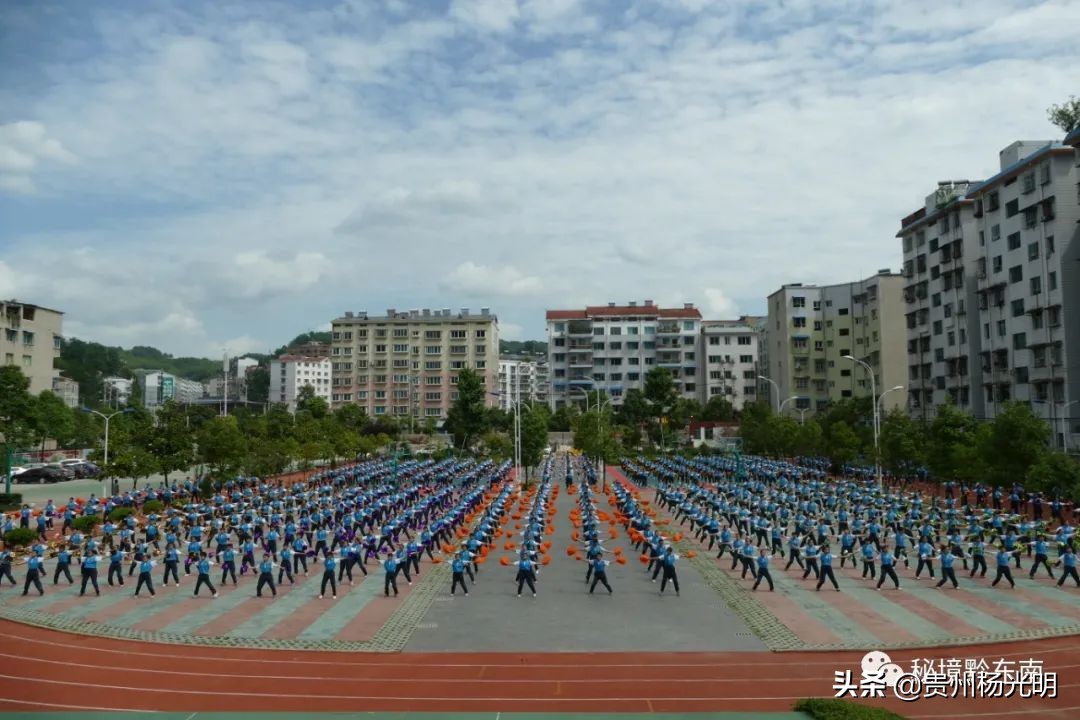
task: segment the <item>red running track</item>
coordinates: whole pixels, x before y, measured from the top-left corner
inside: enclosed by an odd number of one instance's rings
[[[784,711],[803,696],[831,697],[834,670],[857,669],[862,653],[598,653],[594,654],[440,653],[366,654],[206,648],[142,643],[71,635],[0,620],[4,641],[0,654],[0,710],[304,711],[444,711],[621,712]],[[875,701],[913,718],[1080,718],[1080,648],[1075,639],[1061,638],[1036,642],[892,654],[903,667],[911,657],[1042,659],[1048,670],[1059,672],[1058,698],[932,699],[905,704],[895,700]]]

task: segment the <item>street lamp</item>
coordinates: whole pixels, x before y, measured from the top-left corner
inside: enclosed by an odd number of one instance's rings
[[[780,401],[780,388],[777,382],[769,378],[762,375],[758,375],[760,380],[764,380],[768,382],[775,388],[776,392],[776,400],[778,404]],[[776,413],[779,414],[779,406]]]
[[[864,361],[858,359],[851,355],[845,355],[842,357],[858,364],[866,370],[870,378],[871,384],[871,396],[873,404],[873,431],[875,455],[875,474],[878,488],[881,489],[882,485],[882,475],[880,463],[879,443],[880,421],[878,403],[878,399],[876,391],[876,380],[874,372],[871,366]]]
[[[520,480],[521,469],[520,464],[520,400],[510,397],[508,392],[507,400],[514,413],[514,453],[515,479]],[[501,392],[489,392],[488,394],[501,398],[505,395]]]
[[[795,408],[800,414],[800,425],[805,425],[805,414],[811,409],[809,406],[805,408]]]
[[[106,415],[96,410],[84,406],[79,409],[83,412],[94,414],[104,419],[105,423],[104,446],[104,468],[106,472],[108,471],[109,455],[109,428],[110,420],[117,415],[125,414],[133,412],[133,408],[129,408]],[[113,480],[113,494],[119,492],[118,481],[115,477]],[[103,487],[103,493],[105,492]]]
[[[799,396],[791,396],[783,401],[780,405],[778,412],[779,415],[782,415],[783,409],[786,405],[790,401],[799,399]]]

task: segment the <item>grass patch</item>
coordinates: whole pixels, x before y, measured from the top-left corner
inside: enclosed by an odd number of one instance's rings
[[[863,705],[839,699],[829,699],[811,698],[798,701],[794,706],[794,710],[806,713],[816,720],[905,720],[903,716],[882,708]]]

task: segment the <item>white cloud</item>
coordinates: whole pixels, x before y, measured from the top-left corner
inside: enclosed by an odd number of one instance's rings
[[[519,270],[511,266],[487,266],[468,261],[458,265],[440,285],[443,290],[471,297],[488,297],[534,295],[543,290],[543,283],[539,277],[523,275]]]
[[[0,260],[0,299],[17,297],[18,291],[17,277],[14,269],[2,260]]]
[[[19,48],[0,54],[12,76],[49,80],[0,86],[0,107],[19,108],[19,120],[0,131],[0,191],[20,195],[0,227],[0,246],[22,297],[66,310],[73,328],[104,339],[146,334],[171,352],[198,352],[233,338],[261,338],[270,348],[349,309],[458,305],[458,298],[477,298],[529,338],[543,335],[543,309],[631,298],[700,303],[705,313],[761,312],[766,294],[786,281],[838,282],[900,264],[897,225],[943,177],[985,177],[996,170],[997,150],[1016,139],[1061,137],[1045,120],[1044,107],[1073,93],[1080,52],[1065,21],[1075,2],[1018,0],[866,2],[712,3],[678,0],[603,13],[573,0],[456,3],[446,12],[429,4],[344,2],[329,10],[174,4],[127,12],[122,5],[88,5],[88,22],[61,28],[33,3],[19,13]],[[65,257],[64,283],[32,269],[50,268],[56,257]]]
[[[523,329],[521,325],[508,322],[499,322],[499,333],[500,339],[511,340],[518,340],[523,339]]]
[[[76,157],[70,152],[55,138],[49,136],[44,125],[38,122],[23,120],[0,125],[0,190],[5,190],[14,194],[30,194],[36,191],[36,185],[30,174],[38,169],[40,162],[48,165],[56,163],[71,164],[76,163]]]
[[[739,312],[737,303],[726,295],[722,290],[714,288],[707,288],[703,291],[706,298],[706,317],[710,319],[734,319],[738,316]]]

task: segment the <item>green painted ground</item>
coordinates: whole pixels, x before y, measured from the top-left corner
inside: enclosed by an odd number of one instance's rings
[[[213,713],[209,712],[189,713],[133,713],[124,713],[124,717],[136,717],[143,715],[159,720],[251,720],[266,718],[274,720],[325,720],[332,718],[376,717],[388,720],[546,720],[550,718],[554,720],[707,720],[713,718],[720,720],[752,720],[757,717],[769,720],[806,720],[809,716],[799,712],[776,713],[751,712],[745,713],[623,713],[448,713],[367,712],[333,713]],[[86,712],[74,713],[0,713],[4,720],[113,720],[115,714]]]

